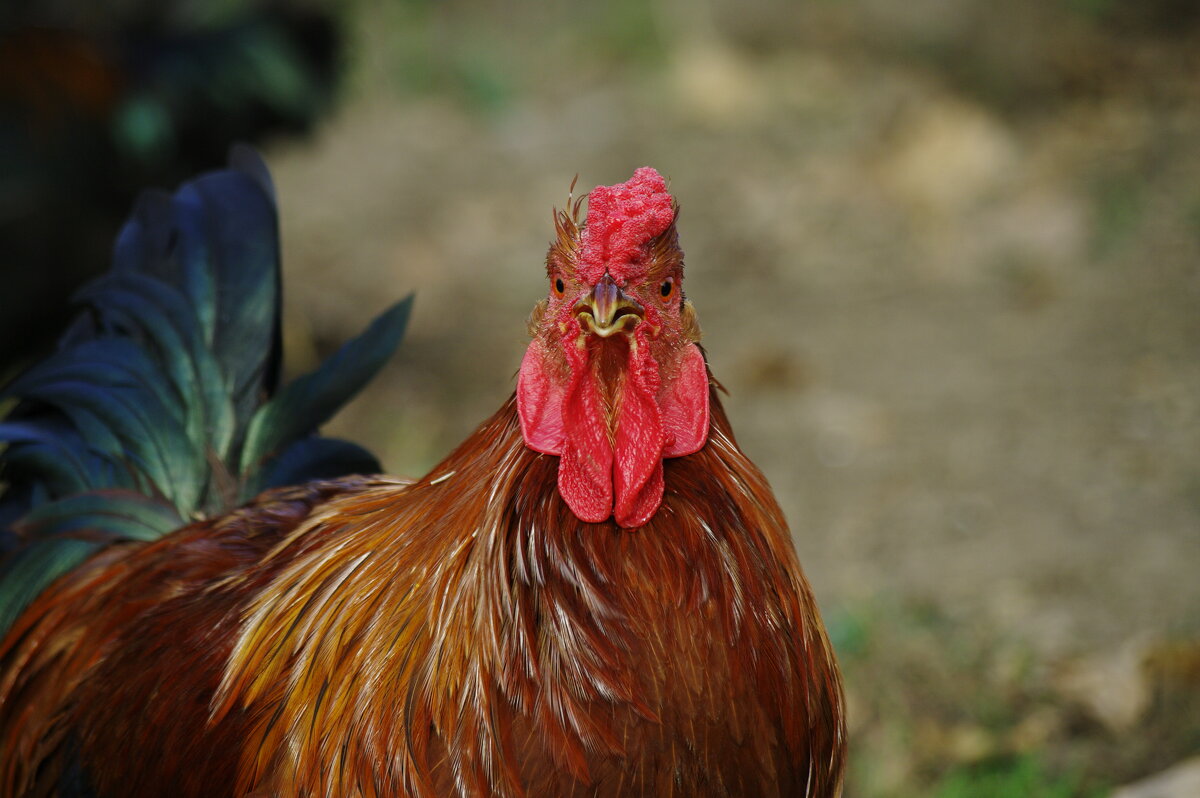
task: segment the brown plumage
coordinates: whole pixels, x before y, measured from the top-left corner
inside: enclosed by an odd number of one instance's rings
[[[556,483],[560,458],[526,446],[515,396],[423,479],[347,478],[270,491],[225,517],[196,522],[156,542],[110,546],[58,581],[27,609],[0,645],[0,795],[568,796],[837,796],[844,763],[844,722],[839,674],[811,592],[795,558],[786,522],[764,478],[739,449],[710,380],[708,439],[695,453],[663,459],[665,489],[656,513],[638,528],[580,521]]]
[[[71,762],[101,763],[88,771],[98,794],[245,795],[570,795],[834,795],[842,767],[841,693],[837,672],[807,584],[797,566],[782,516],[762,476],[737,448],[715,395],[712,436],[702,452],[668,462],[670,491],[654,520],[635,532],[576,520],[555,490],[553,459],[523,446],[512,400],[425,478],[413,483],[364,478],[279,490],[222,519],[194,524],[155,544],[109,548],[38,599],[4,642],[1,715],[4,794],[48,794]]]

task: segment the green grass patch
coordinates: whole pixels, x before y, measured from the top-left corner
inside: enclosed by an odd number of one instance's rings
[[[1037,755],[1027,755],[1005,761],[955,767],[942,778],[933,794],[937,798],[1102,798],[1108,791],[1101,788],[1085,788],[1079,773],[1056,774],[1048,771]]]

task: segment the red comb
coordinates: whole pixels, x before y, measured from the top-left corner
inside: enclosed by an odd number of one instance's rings
[[[669,228],[674,218],[673,199],[667,191],[664,178],[652,167],[640,167],[627,182],[611,186],[597,186],[588,196],[588,209],[581,244],[579,270],[582,277],[590,283],[598,281],[606,270],[620,285],[645,273],[644,257],[646,244]]]

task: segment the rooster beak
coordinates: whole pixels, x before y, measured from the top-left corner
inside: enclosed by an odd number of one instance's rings
[[[607,272],[594,287],[592,291],[577,302],[573,309],[585,329],[602,338],[606,338],[616,333],[633,329],[645,317],[642,305],[622,291]]]

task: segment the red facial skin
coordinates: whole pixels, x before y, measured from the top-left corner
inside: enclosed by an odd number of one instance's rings
[[[644,166],[628,182],[591,191],[585,226],[580,230],[575,212],[556,216],[559,238],[551,247],[546,261],[551,287],[548,298],[537,306],[529,324],[533,339],[521,365],[517,394],[522,431],[527,447],[559,457],[558,488],[570,508],[583,522],[600,523],[612,517],[623,528],[641,527],[657,512],[664,492],[662,459],[690,454],[704,446],[709,428],[709,381],[694,313],[681,291],[683,263],[674,225],[676,210],[660,174]],[[625,324],[622,331],[603,337],[577,312],[606,275],[620,289],[622,298],[639,306],[641,320]]]

